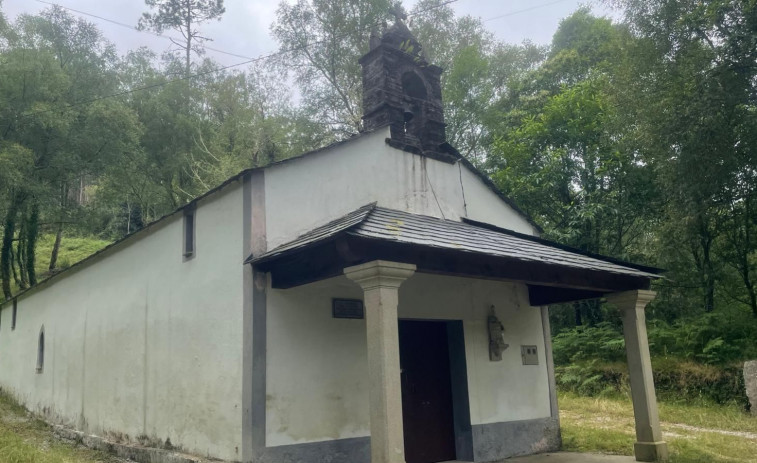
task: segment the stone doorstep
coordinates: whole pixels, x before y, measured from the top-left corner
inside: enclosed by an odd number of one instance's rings
[[[73,430],[59,425],[53,425],[53,432],[55,436],[62,440],[83,445],[86,447],[104,452],[118,457],[141,463],[203,463],[211,460],[201,458],[162,449],[115,443],[98,436],[92,435],[87,435],[82,432]]]

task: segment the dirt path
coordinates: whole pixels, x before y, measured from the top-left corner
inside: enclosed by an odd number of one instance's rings
[[[705,428],[689,425],[676,423],[661,422],[661,427],[668,427],[686,430],[688,431],[701,432],[713,433],[732,436],[741,437],[749,439],[757,440],[757,433],[723,430],[721,429]]]
[[[660,424],[663,429],[675,429],[701,433],[711,433],[739,437],[757,441],[757,433],[751,432],[726,430],[714,428],[709,428],[677,423],[661,421]],[[609,417],[600,415],[598,416],[587,417],[580,413],[570,411],[560,410],[563,416],[578,420],[592,421],[598,428],[609,429],[618,429],[620,425],[618,421]],[[681,437],[680,435],[676,434],[676,437]]]

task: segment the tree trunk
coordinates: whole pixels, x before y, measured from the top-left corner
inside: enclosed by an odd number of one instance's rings
[[[581,311],[581,307],[580,303],[574,303],[575,321],[575,326],[582,326],[583,324]]]
[[[6,300],[10,300],[12,296],[10,284],[11,272],[10,268],[11,264],[12,245],[15,232],[16,218],[21,199],[15,195],[6,214],[4,225],[4,231],[2,245],[0,248],[0,277],[3,293]]]
[[[34,201],[25,228],[26,234],[25,238],[26,244],[26,268],[29,284],[34,285],[37,283],[36,270],[35,266],[36,262],[36,245],[39,229],[39,205]]]
[[[58,224],[56,231],[56,235],[54,245],[51,254],[50,263],[48,269],[52,271],[56,268],[60,245],[61,244],[63,229],[63,221],[61,220]]]
[[[755,293],[755,289],[753,284],[749,284],[748,289],[749,294],[750,298],[750,303],[753,317],[757,319],[757,294]]]
[[[714,311],[715,276],[710,254],[711,241],[703,239],[703,260],[705,291],[705,311],[709,313]]]
[[[191,52],[192,32],[191,28],[192,24],[192,15],[191,0],[186,0],[186,7],[187,9],[185,18],[186,22],[186,60],[185,64],[186,68],[186,76],[189,76],[191,71]]]
[[[28,281],[26,269],[25,249],[24,245],[25,227],[22,219],[19,230],[15,255],[16,264],[17,262],[20,276],[20,280],[18,284],[20,289],[26,289],[28,286]]]
[[[752,203],[750,195],[746,195],[744,203],[745,205],[745,213],[743,214],[744,230],[744,245],[742,246],[743,252],[740,253],[741,264],[743,268],[742,273],[743,280],[749,295],[751,308],[753,317],[757,319],[757,294],[755,294],[755,287],[751,277],[749,255],[752,250],[752,239],[751,228],[753,218],[751,206]]]
[[[11,270],[13,278],[16,283],[17,286],[21,287],[21,282],[15,263],[19,262],[18,261],[16,255],[18,254],[13,252],[12,247],[11,248],[11,253],[12,251],[11,260]]]

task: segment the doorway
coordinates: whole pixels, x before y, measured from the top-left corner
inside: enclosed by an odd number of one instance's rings
[[[449,324],[453,322],[418,320],[399,320],[399,337],[405,455],[406,463],[430,463],[457,460],[456,441],[456,412],[455,401],[456,389],[452,379],[452,370],[456,370],[453,359],[456,342],[450,343]],[[466,377],[465,404],[467,408],[467,379]]]

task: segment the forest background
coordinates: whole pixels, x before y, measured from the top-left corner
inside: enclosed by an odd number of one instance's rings
[[[455,15],[448,0],[421,0],[408,12],[387,0],[301,0],[280,3],[271,30],[280,47],[277,52],[225,67],[205,57],[201,25],[224,15],[223,0],[146,0],[144,17],[135,26],[148,33],[174,32],[177,53],[157,54],[143,47],[120,55],[94,24],[59,6],[9,21],[3,16],[0,2],[0,278],[5,299],[110,243],[145,226],[245,168],[265,165],[353,136],[361,131],[361,74],[357,59],[367,51],[369,36],[403,13],[430,61],[444,68],[443,87],[448,139],[544,228],[544,237],[587,251],[666,269],[667,278],[654,284],[659,297],[648,308],[649,335],[659,391],[680,399],[746,403],[739,364],[757,356],[757,3],[753,0],[617,0],[606,3],[618,10],[618,20],[595,16],[583,7],[562,21],[549,46],[499,42],[479,18]],[[613,394],[626,388],[623,341],[619,316],[598,300],[555,307],[551,310],[558,380],[562,388],[589,394]]]

